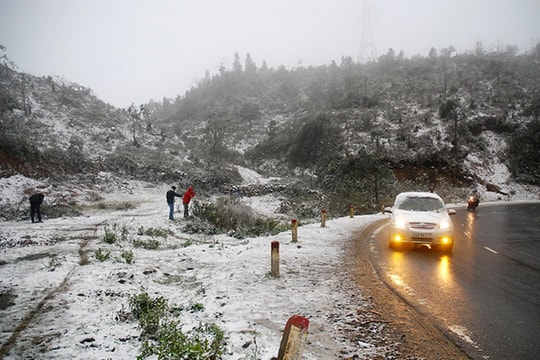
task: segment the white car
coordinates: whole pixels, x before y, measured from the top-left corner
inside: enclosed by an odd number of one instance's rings
[[[453,225],[450,215],[456,214],[455,210],[451,209],[447,210],[444,202],[441,197],[433,193],[427,192],[405,192],[397,195],[393,207],[385,208],[385,212],[391,213],[389,227],[389,247],[393,249],[401,248],[405,246],[426,246],[446,252],[451,252],[454,246]]]

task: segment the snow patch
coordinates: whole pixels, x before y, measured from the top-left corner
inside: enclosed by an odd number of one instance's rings
[[[245,168],[240,166],[236,166],[243,180],[243,184],[245,185],[258,184],[266,184],[280,179],[281,178],[273,177],[265,177],[262,175],[253,170]]]
[[[139,330],[136,322],[121,320],[121,313],[127,310],[129,297],[145,291],[152,297],[162,296],[168,299],[170,306],[187,306],[198,303],[205,305],[203,312],[182,312],[180,320],[187,330],[201,323],[215,323],[224,330],[227,338],[227,354],[222,358],[230,360],[250,356],[267,359],[277,355],[284,326],[290,316],[297,314],[310,319],[310,333],[303,359],[338,358],[346,352],[366,359],[385,351],[365,338],[360,346],[348,342],[340,330],[345,325],[340,323],[363,302],[358,290],[344,288],[343,274],[335,273],[344,256],[344,245],[356,231],[385,216],[380,214],[328,220],[324,229],[318,223],[298,227],[298,242],[293,243],[290,230],[274,236],[238,240],[222,234],[214,236],[185,234],[181,230],[185,220],[169,221],[164,196],[167,186],[150,188],[143,183],[131,182],[108,189],[111,193],[104,193],[107,201],[121,200],[136,203],[136,208],[123,211],[96,211],[79,217],[47,219],[42,223],[34,224],[24,221],[4,221],[0,230],[0,251],[2,255],[0,289],[5,304],[0,309],[0,343],[4,346],[12,336],[17,337],[9,353],[14,357],[60,359],[67,358],[101,359],[106,358],[136,358],[140,351]],[[172,234],[159,240],[159,249],[151,250],[133,246],[131,239],[137,239],[140,228],[164,229]],[[23,176],[2,180],[4,195],[15,202],[29,182]],[[271,241],[280,241],[280,278],[270,277]],[[126,230],[128,239],[112,246],[102,242],[106,227],[119,233]],[[249,199],[257,212],[264,212],[275,207],[275,199],[265,197]],[[111,252],[110,261],[99,262],[94,255],[98,249]],[[248,181],[265,181],[256,173],[240,169]],[[133,251],[134,262],[130,265],[121,259],[122,251]],[[114,179],[102,173],[99,180],[114,185]],[[19,325],[24,323],[21,333],[16,332]]]

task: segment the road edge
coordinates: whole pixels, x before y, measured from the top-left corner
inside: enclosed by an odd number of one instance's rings
[[[465,360],[473,358],[451,337],[450,331],[444,331],[430,315],[421,312],[395,291],[381,274],[382,270],[374,265],[369,245],[369,241],[375,231],[386,223],[386,218],[374,222],[353,234],[348,246],[348,259],[346,267],[354,282],[358,284],[364,296],[370,301],[370,305],[380,316],[383,322],[389,324],[384,331],[389,343],[396,347],[401,359],[461,359]]]

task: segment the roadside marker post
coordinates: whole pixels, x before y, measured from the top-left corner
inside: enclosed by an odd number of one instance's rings
[[[321,211],[321,227],[325,227],[326,217],[326,211],[327,210],[323,209]]]
[[[278,278],[280,276],[279,265],[280,260],[279,253],[279,245],[280,245],[279,241],[272,241],[271,244],[271,273],[272,277]]]
[[[354,205],[350,204],[352,205],[349,205],[350,218],[354,218]]]
[[[308,334],[309,320],[306,318],[299,315],[292,315],[287,322],[285,327],[283,336],[282,338],[277,360],[301,360],[302,358],[306,339]]]
[[[297,242],[298,240],[298,223],[297,219],[293,219],[291,220],[292,232],[292,242]]]

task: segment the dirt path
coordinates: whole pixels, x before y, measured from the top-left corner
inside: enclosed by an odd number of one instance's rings
[[[345,265],[350,275],[362,290],[364,297],[370,301],[371,312],[376,315],[378,321],[387,325],[383,331],[382,339],[386,340],[389,351],[383,359],[425,359],[429,360],[452,359],[471,359],[466,354],[446,337],[435,325],[430,317],[417,311],[380,280],[369,258],[369,246],[367,240],[371,233],[388,220],[381,220],[370,225],[355,235],[349,246],[349,263]]]

